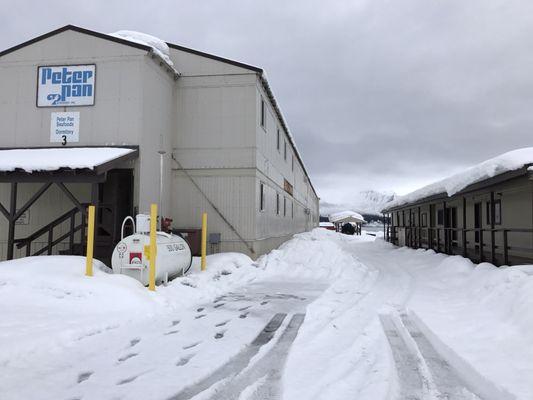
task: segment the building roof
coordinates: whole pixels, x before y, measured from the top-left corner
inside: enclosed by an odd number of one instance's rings
[[[314,194],[319,197],[312,183],[302,158],[297,148],[293,137],[269,84],[264,70],[258,67],[247,64],[200,51],[172,43],[166,42],[169,47],[182,51],[250,70],[259,75],[260,80],[263,87],[267,94],[281,125],[286,133],[296,156],[302,167],[304,173]],[[153,53],[152,47],[146,44],[124,39],[119,37],[94,31],[69,24],[67,25],[39,36],[0,52],[0,57],[8,54],[27,46],[69,30],[93,36],[102,39],[144,50],[148,52]],[[179,72],[174,69],[175,77],[179,76]]]
[[[58,173],[69,173],[90,172],[91,176],[101,175],[127,161],[137,158],[139,153],[137,146],[131,147],[122,147],[90,146],[91,147],[31,148],[0,148],[0,181],[15,181],[19,178],[27,177],[31,175],[42,177],[58,176]]]
[[[385,205],[385,211],[437,197],[449,197],[459,193],[477,189],[483,186],[496,183],[495,178],[502,178],[497,181],[502,181],[514,177],[526,174],[528,170],[533,164],[533,147],[529,147],[508,152],[473,166],[461,172],[439,181],[433,183],[406,195],[398,197]]]
[[[341,223],[350,222],[361,223],[366,222],[364,219],[362,215],[354,211],[348,210],[344,211],[335,213],[329,215],[329,218],[330,222],[335,223]]]
[[[150,46],[143,44],[134,42],[116,37],[98,32],[87,29],[72,25],[67,25],[31,39],[27,41],[7,49],[0,52],[0,57],[8,54],[25,47],[51,37],[66,31],[74,31],[117,43],[136,48],[149,52],[152,48]]]

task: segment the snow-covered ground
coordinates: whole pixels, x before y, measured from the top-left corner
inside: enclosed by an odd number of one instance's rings
[[[255,262],[236,252],[208,257],[208,272],[200,273],[196,262],[193,273],[151,293],[131,278],[109,274],[105,266],[98,264],[93,278],[85,278],[83,257],[38,257],[0,263],[0,399],[337,399],[512,399],[529,400],[533,398],[533,313],[533,266],[496,268],[488,264],[475,265],[460,257],[449,257],[429,251],[396,248],[372,236],[347,236],[321,229],[299,235]]]

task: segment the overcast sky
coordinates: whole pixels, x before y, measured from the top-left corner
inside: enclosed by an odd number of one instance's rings
[[[505,0],[452,0],[254,1],[82,1],[44,1],[0,0],[0,48],[4,49],[69,23],[103,32],[125,29],[142,31],[172,42],[259,66],[265,69],[320,197],[331,203],[348,202],[354,192],[369,189],[393,191],[402,194],[475,163],[512,149],[533,145],[533,2]]]

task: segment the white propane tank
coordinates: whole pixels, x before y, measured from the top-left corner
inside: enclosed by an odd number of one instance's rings
[[[113,251],[111,262],[114,273],[127,275],[139,281],[144,285],[147,286],[149,282],[149,262],[144,251],[145,247],[150,245],[149,228],[148,232],[144,231],[146,219],[149,227],[150,221],[149,216],[143,215],[138,215],[136,219],[138,223],[134,234],[123,238],[123,230],[126,220],[134,221],[131,217],[127,217],[124,221],[122,228],[122,238]],[[157,231],[156,242],[157,247],[156,268],[156,285],[165,282],[188,272],[192,263],[192,257],[190,249],[186,241],[180,236]]]

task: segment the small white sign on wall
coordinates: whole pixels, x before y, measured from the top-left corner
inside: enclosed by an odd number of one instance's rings
[[[80,112],[53,112],[51,115],[51,120],[50,143],[60,143],[64,145],[71,143],[79,142],[79,132]]]
[[[22,213],[15,223],[15,225],[29,225],[30,221],[30,210],[27,210],[23,213]]]

